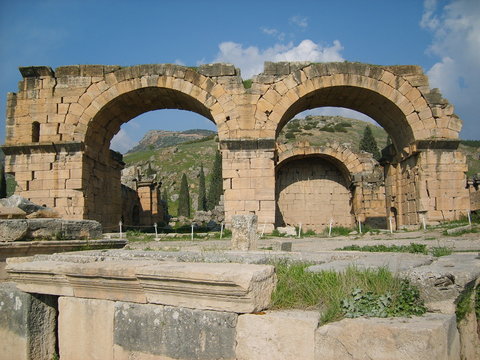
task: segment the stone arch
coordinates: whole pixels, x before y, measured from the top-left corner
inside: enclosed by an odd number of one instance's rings
[[[225,92],[222,85],[215,83],[212,79],[200,74],[194,70],[186,67],[166,64],[166,65],[137,66],[120,69],[106,75],[104,80],[90,85],[76,103],[70,107],[66,122],[75,125],[72,141],[83,141],[87,146],[98,138],[103,142],[108,142],[119,129],[122,124],[144,112],[161,109],[179,109],[195,112],[216,123],[219,133],[223,133],[228,115],[224,109],[225,97],[221,97]]]
[[[435,102],[435,92],[429,89],[428,80],[419,67],[413,66],[379,66],[349,63],[329,63],[327,64],[316,64],[290,65],[289,71],[280,77],[267,89],[257,104],[257,114],[259,124],[274,131],[275,136],[294,115],[302,111],[325,106],[344,107],[361,112],[375,119],[391,135],[395,145],[399,151],[419,140],[432,138],[457,139],[462,123],[453,113],[453,108],[447,103],[439,101]],[[278,71],[278,64],[266,64],[266,73],[273,71]]]

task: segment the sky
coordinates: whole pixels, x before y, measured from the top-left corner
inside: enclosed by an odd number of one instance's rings
[[[431,88],[438,87],[442,93],[455,107],[455,112],[465,122],[460,136],[465,139],[480,139],[480,128],[477,107],[480,102],[480,0],[342,0],[251,1],[149,0],[24,0],[20,1],[0,0],[0,138],[0,143],[4,143],[6,98],[8,92],[17,92],[17,82],[22,79],[17,67],[37,65],[55,67],[79,64],[132,65],[158,63],[173,63],[190,66],[197,66],[204,63],[223,62],[233,63],[240,68],[243,80],[263,71],[263,61],[354,61],[384,65],[420,65],[429,76]],[[147,131],[152,129],[177,130],[204,128],[215,130],[214,124],[200,115],[180,110],[161,110],[144,114],[124,124],[110,144],[113,149],[124,152],[140,140]],[[309,111],[314,114],[336,114],[366,119],[364,115],[346,109],[323,108]]]

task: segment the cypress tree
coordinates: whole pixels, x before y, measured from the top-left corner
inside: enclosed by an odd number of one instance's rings
[[[4,167],[3,163],[0,167],[0,198],[6,198],[7,196],[7,187],[5,173]]]
[[[207,200],[207,210],[213,210],[215,206],[219,203],[220,197],[223,193],[223,189],[222,166],[222,159],[220,151],[217,150],[212,171],[212,175],[209,188]]]
[[[161,198],[165,205],[165,217],[169,216],[168,215],[168,195],[166,187],[165,186]]]
[[[201,164],[200,172],[199,177],[199,184],[198,203],[197,210],[204,211],[207,209],[206,189],[205,186],[205,176],[203,166],[203,164]]]
[[[371,129],[369,125],[367,125],[364,130],[362,139],[361,139],[359,148],[360,150],[365,151],[371,153],[376,160],[380,159],[381,155]]]
[[[178,211],[177,215],[180,216],[190,217],[190,198],[189,194],[187,178],[185,174],[186,173],[183,173],[181,181],[181,183],[178,201]]]

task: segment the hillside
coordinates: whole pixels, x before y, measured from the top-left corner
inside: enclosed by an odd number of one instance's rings
[[[182,173],[187,175],[192,203],[192,209],[196,209],[198,193],[198,180],[201,163],[203,164],[208,190],[215,152],[219,144],[215,141],[214,136],[211,135],[200,139],[179,143],[175,145],[155,150],[147,145],[140,151],[131,151],[123,157],[126,164],[125,174],[133,172],[131,166],[136,166],[144,174],[150,172],[156,174],[156,179],[162,182],[162,191],[166,188],[169,195],[169,209],[171,214],[175,215],[177,208],[176,202],[178,195]],[[356,151],[366,125],[370,125],[380,150],[385,146],[387,138],[385,131],[376,125],[357,120],[340,117],[316,116],[311,116],[304,119],[295,119],[289,122],[280,133],[278,141],[284,143],[290,143],[304,139],[316,146],[335,141],[349,146]],[[149,141],[145,138],[153,138],[150,131],[141,142],[146,145]]]
[[[215,134],[215,131],[200,129],[193,129],[180,132],[161,130],[152,130],[148,131],[138,144],[133,148],[127,152],[127,154],[147,150],[154,150],[176,145],[182,143],[200,139]]]

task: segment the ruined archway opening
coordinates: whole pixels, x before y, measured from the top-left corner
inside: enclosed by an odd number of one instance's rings
[[[393,101],[374,91],[364,88],[349,86],[334,86],[313,91],[300,98],[288,108],[279,121],[276,133],[277,137],[284,126],[296,115],[304,111],[324,107],[336,107],[345,108],[357,111],[373,119],[384,128],[391,138],[395,147],[399,150],[404,148],[414,141],[413,131],[408,123],[405,114],[397,106]]]
[[[352,227],[354,223],[352,200],[353,196],[351,188],[351,176],[343,163],[333,157],[318,154],[315,155],[292,157],[277,165],[275,173],[276,179],[276,226],[298,226],[302,223],[302,228],[306,230],[310,229],[319,232],[323,231],[331,221],[337,226]]]
[[[197,113],[199,117],[213,123],[213,118],[208,109],[199,101],[190,96],[175,90],[160,88],[150,87],[129,92],[119,96],[101,108],[90,122],[85,138],[85,154],[83,170],[83,180],[88,218],[97,219],[107,228],[118,226],[118,222],[123,218],[126,223],[129,218],[132,223],[162,223],[161,179],[151,174],[134,174],[135,184],[128,189],[123,189],[121,182],[121,172],[125,165],[123,157],[120,153],[110,150],[111,140],[120,130],[122,126],[134,119],[138,121],[140,115],[147,113],[157,115],[166,109],[175,110],[186,110],[178,113]],[[159,116],[156,129],[162,130],[162,123],[170,122],[167,116]],[[136,205],[141,215],[139,220],[133,213],[133,209]],[[155,174],[155,169],[148,168]],[[131,210],[124,211],[127,206]]]

